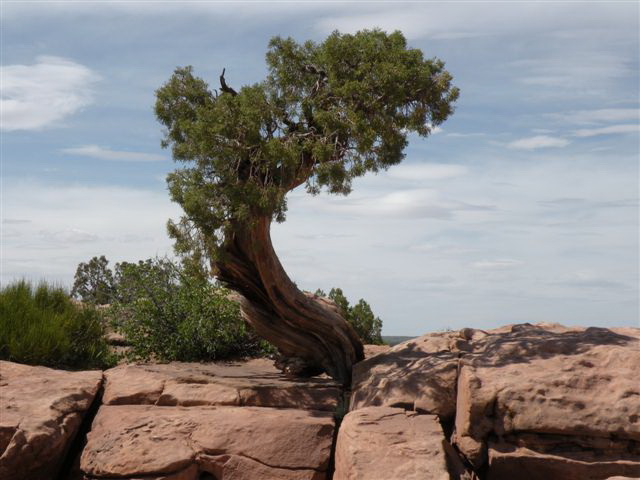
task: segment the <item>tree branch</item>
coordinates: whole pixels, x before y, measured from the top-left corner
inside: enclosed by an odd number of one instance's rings
[[[220,79],[221,89],[223,93],[229,93],[234,96],[238,95],[237,94],[237,91],[227,85],[227,84],[224,77],[226,68],[223,68],[223,71],[219,78]]]

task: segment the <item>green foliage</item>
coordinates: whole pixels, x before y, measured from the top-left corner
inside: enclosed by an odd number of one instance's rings
[[[323,291],[319,289],[314,293],[317,295],[327,297],[333,300],[340,310],[344,318],[354,329],[361,339],[364,344],[376,344],[378,345],[385,344],[381,336],[382,320],[374,315],[369,304],[361,298],[356,305],[351,306],[340,288],[332,288],[328,295]]]
[[[157,90],[155,110],[158,120],[166,127],[163,146],[172,148],[173,157],[186,165],[167,176],[171,198],[182,206],[185,214],[181,221],[169,224],[169,233],[175,238],[177,251],[189,251],[195,241],[205,256],[215,261],[223,256],[225,241],[230,241],[232,234],[263,215],[281,222],[286,216],[286,193],[302,183],[313,195],[325,188],[332,193],[348,194],[353,178],[397,164],[403,159],[408,133],[415,132],[425,137],[452,113],[459,90],[451,85],[452,78],[439,59],[425,59],[420,50],[408,48],[404,36],[399,32],[388,34],[379,30],[365,30],[352,35],[334,32],[322,43],[306,42],[300,45],[290,38],[275,37],[270,41],[266,59],[269,74],[263,82],[233,90],[221,76],[222,94],[212,92],[206,82],[193,75],[192,67],[177,68],[168,82]]]
[[[96,305],[102,305],[112,303],[115,288],[113,275],[108,266],[108,261],[104,256],[99,257],[94,257],[87,263],[80,263],[77,268],[74,278],[74,283],[71,292],[71,296],[79,299],[84,303]]]
[[[102,320],[98,312],[91,306],[79,306],[73,303],[64,289],[42,283],[36,288],[26,281],[19,281],[3,288],[0,292],[0,358],[7,360],[28,364],[77,369],[94,368],[105,368],[113,365],[115,359],[109,352],[105,340]]]
[[[178,265],[167,259],[148,259],[134,264],[124,262],[116,265],[117,299],[111,311],[115,327],[123,333],[132,346],[132,357],[138,359],[152,359],[164,361],[212,361],[226,358],[264,354],[270,348],[266,342],[260,341],[247,329],[241,317],[238,304],[229,298],[230,292],[213,284],[202,277],[189,275]]]

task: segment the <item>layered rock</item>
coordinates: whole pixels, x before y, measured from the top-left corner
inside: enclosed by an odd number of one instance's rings
[[[570,329],[558,326],[518,325],[490,333],[475,342],[473,351],[461,356],[455,424],[455,444],[476,469],[488,464],[489,479],[513,478],[513,471],[519,471],[522,479],[553,478],[586,478],[601,479],[616,475],[640,476],[640,383],[638,373],[640,366],[640,342],[634,329],[614,331],[602,328]]]
[[[149,405],[102,406],[95,419],[81,459],[81,469],[88,478],[137,478],[147,476],[185,480],[195,480],[205,471],[217,478],[242,480],[257,479],[325,479],[332,444],[334,425],[332,415],[327,412],[251,407],[164,407]]]
[[[446,440],[437,417],[433,415],[421,415],[398,408],[382,407],[365,407],[358,410],[350,412],[343,420],[338,436],[336,448],[334,480],[388,480],[392,479],[415,480],[450,480],[444,444]]]
[[[173,362],[168,364],[121,365],[105,372],[105,388],[103,403],[108,405],[147,404],[167,406],[227,405],[234,406],[259,406],[285,408],[298,408],[310,410],[335,411],[340,395],[340,389],[337,384],[327,377],[317,377],[309,379],[302,379],[285,376],[274,367],[272,361],[265,359],[256,359],[246,362],[207,364]]]
[[[70,372],[0,361],[0,477],[4,480],[49,480],[56,477],[69,448],[87,411],[93,402],[102,382],[102,371]]]

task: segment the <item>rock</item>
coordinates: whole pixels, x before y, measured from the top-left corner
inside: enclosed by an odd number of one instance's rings
[[[85,414],[91,405],[100,387],[102,380],[102,371],[70,372],[0,361],[0,477],[4,480],[49,480],[56,477],[68,450],[76,434]]]
[[[454,438],[459,449],[477,469],[489,462],[489,478],[513,478],[515,471],[521,479],[548,478],[587,478],[602,479],[617,475],[640,475],[640,384],[638,373],[640,366],[640,330],[636,329],[568,328],[556,325],[535,325],[524,324],[492,331],[472,342],[472,350],[461,356]]]
[[[138,404],[195,406],[202,405],[262,406],[263,407],[296,408],[310,410],[335,411],[340,395],[340,389],[337,384],[327,377],[319,377],[304,379],[288,377],[277,370],[269,359],[256,359],[247,362],[208,364],[174,362],[167,364],[122,365],[105,372],[105,388],[103,403],[109,405],[127,405]]]
[[[469,342],[458,332],[429,334],[398,344],[386,352],[380,353],[355,365],[353,371],[351,411],[370,406],[381,406],[400,407],[425,413],[436,414],[445,419],[453,418],[455,414],[456,394],[455,396],[459,352],[471,349]]]
[[[530,480],[546,480],[560,478],[564,480],[608,479],[611,473],[640,476],[639,452],[628,451],[621,447],[628,447],[630,442],[619,442],[603,439],[604,451],[597,451],[593,440],[587,439],[583,447],[579,446],[576,438],[559,438],[545,442],[542,446],[539,438],[532,438],[533,442],[518,442],[518,438],[510,437],[509,441],[497,442],[489,442],[489,459],[488,480],[512,480],[516,471],[519,478]],[[520,447],[518,443],[528,444],[537,448]]]
[[[382,407],[365,407],[345,415],[339,431],[336,448],[334,480],[389,480],[393,479],[414,480],[449,480],[445,450],[443,446],[446,440],[436,415],[421,415],[398,408]]]
[[[392,348],[388,345],[380,345],[366,344],[362,347],[364,347],[364,355],[366,360],[374,356],[379,354],[388,352]]]
[[[113,405],[101,407],[95,419],[79,466],[88,478],[125,478],[178,475],[181,480],[196,480],[202,472],[208,472],[218,478],[247,479],[323,479],[328,466],[334,429],[333,415],[327,412],[251,407],[204,406],[196,407],[163,407],[151,405]]]

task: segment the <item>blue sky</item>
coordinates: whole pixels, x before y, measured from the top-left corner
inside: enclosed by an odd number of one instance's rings
[[[161,129],[153,114],[154,92],[178,66],[189,65],[215,88],[223,66],[232,87],[257,82],[265,76],[264,52],[273,35],[320,41],[331,31],[353,32],[366,27],[404,31],[411,46],[444,60],[462,92],[454,115],[427,139],[412,138],[404,163],[386,172],[357,180],[350,197],[310,196],[301,191],[292,191],[287,222],[273,227],[274,244],[290,276],[304,289],[341,287],[352,301],[365,297],[384,322],[383,334],[411,335],[446,328],[489,328],[507,323],[548,321],[574,325],[637,325],[639,312],[638,274],[639,49],[638,2],[268,2],[2,2],[2,283],[18,278],[46,279],[70,285],[77,263],[103,253],[112,263],[172,253],[164,224],[181,213],[169,200],[163,177],[174,168],[169,152],[160,149]]]

